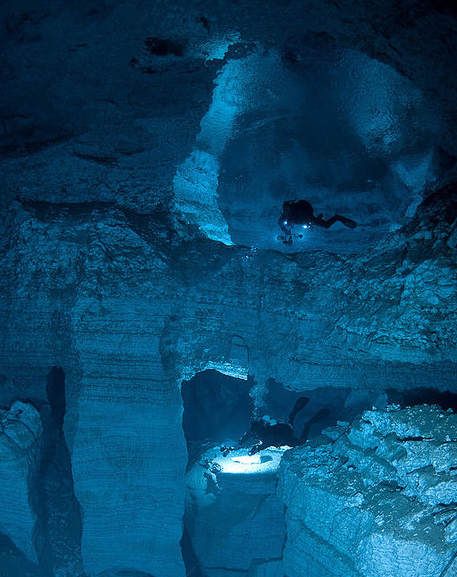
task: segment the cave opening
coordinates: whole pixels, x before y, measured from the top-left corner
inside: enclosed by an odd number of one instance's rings
[[[183,428],[187,444],[190,464],[200,455],[205,446],[235,444],[249,428],[253,412],[253,404],[250,394],[252,379],[240,379],[225,375],[215,370],[210,369],[197,374],[192,379],[183,382],[181,390],[184,408],[183,417]]]
[[[423,198],[423,190],[436,180],[437,172],[444,161],[453,162],[438,144],[442,127],[434,102],[409,80],[391,66],[356,50],[338,47],[332,42],[311,35],[303,40],[299,50],[255,50],[240,58],[228,58],[215,81],[211,104],[203,118],[193,151],[178,169],[174,179],[174,193],[177,206],[211,238],[225,243],[281,250],[331,250],[340,253],[359,253],[374,245],[388,233],[408,221]],[[283,200],[304,199],[311,203],[317,214],[322,213],[328,218],[337,213],[353,219],[358,225],[354,231],[337,222],[329,231],[312,226],[296,237],[292,248],[278,241],[277,221]]]
[[[412,407],[425,404],[433,406],[434,405],[446,411],[457,413],[457,394],[448,390],[441,390],[429,387],[414,387],[406,390],[400,390],[392,388],[387,389],[386,392],[389,404],[397,405],[403,408],[408,407]]]
[[[200,373],[182,384],[183,410],[183,428],[187,442],[189,459],[186,480],[187,489],[183,536],[181,546],[187,572],[198,577],[215,577],[222,574],[241,575],[249,574],[261,565],[280,565],[285,535],[284,506],[276,494],[277,471],[283,450],[273,447],[258,454],[250,454],[249,447],[240,447],[240,440],[250,428],[255,410],[251,392],[254,385],[253,379],[249,376],[246,380],[224,375],[211,369]]]
[[[272,420],[292,424],[294,437],[299,440],[299,444],[320,436],[325,429],[335,426],[339,422],[347,422],[351,421],[365,410],[373,407],[384,408],[387,402],[386,392],[380,388],[368,389],[358,389],[347,387],[321,386],[314,388],[304,386],[300,391],[291,390],[271,377],[266,384],[266,389],[262,406],[262,412],[268,413]]]

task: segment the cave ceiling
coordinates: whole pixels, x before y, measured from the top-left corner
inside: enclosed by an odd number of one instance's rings
[[[292,2],[135,2],[63,2],[49,0],[37,6],[35,2],[2,3],[2,94],[0,98],[3,203],[15,198],[63,203],[94,201],[114,202],[145,214],[160,206],[194,225],[213,240],[263,248],[284,249],[275,239],[277,214],[284,199],[307,197],[324,215],[345,211],[362,225],[353,233],[338,226],[327,233],[309,231],[299,250],[321,249],[348,253],[363,252],[413,214],[426,186],[449,180],[454,165],[456,80],[454,65],[456,22],[452,4],[423,2]]]

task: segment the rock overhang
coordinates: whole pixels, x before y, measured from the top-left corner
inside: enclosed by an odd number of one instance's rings
[[[395,10],[384,4],[309,3],[292,2],[284,9],[272,2],[229,5],[222,3],[175,4],[172,11],[165,5],[139,3],[134,13],[122,2],[107,2],[101,9],[88,2],[71,8],[62,3],[50,3],[40,11],[31,10],[26,2],[3,14],[9,50],[4,70],[7,90],[3,94],[5,154],[10,155],[3,167],[6,186],[4,199],[11,195],[54,202],[113,201],[144,213],[164,204],[191,215],[197,212],[196,220],[211,237],[229,242],[235,232],[236,243],[271,246],[275,223],[269,222],[284,190],[256,201],[269,215],[259,231],[242,220],[253,210],[244,187],[239,201],[227,181],[236,176],[233,168],[224,168],[225,161],[209,150],[204,126],[227,66],[245,61],[250,69],[257,50],[280,71],[302,68],[310,53],[332,68],[329,52],[351,50],[378,59],[408,78],[434,104],[443,124],[432,145],[445,152],[431,163],[436,170],[446,154],[452,167],[452,106],[455,83],[452,72],[452,32],[456,25],[448,6],[432,10],[427,2],[412,2]],[[175,180],[195,152],[212,157],[203,162],[211,194],[206,198],[204,189],[197,208],[180,203]],[[332,236],[332,249],[358,251],[357,243],[364,248],[374,229],[354,242],[340,231]],[[418,159],[408,159],[395,169],[411,189],[411,175],[424,171]],[[329,235],[301,244],[300,251],[328,246]],[[278,72],[258,69],[258,79],[266,75],[274,85]],[[338,201],[349,208],[356,197],[351,193]],[[202,169],[198,160],[191,161],[191,172],[198,175]],[[328,211],[325,191],[314,193]],[[18,93],[30,95],[16,104]],[[385,222],[402,222],[391,214]],[[418,42],[426,29],[428,42]],[[445,75],[446,90],[439,85]],[[219,146],[212,136],[210,147]],[[419,155],[425,163],[428,152]],[[351,12],[351,23],[343,15]],[[234,219],[227,229],[226,220]],[[192,176],[190,186],[197,186]],[[258,186],[272,186],[266,181]],[[241,237],[236,231],[241,225]]]

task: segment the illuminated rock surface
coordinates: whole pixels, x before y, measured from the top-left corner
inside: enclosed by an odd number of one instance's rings
[[[32,496],[30,486],[32,476],[37,465],[36,460],[39,443],[42,430],[39,413],[32,405],[19,402],[14,403],[9,410],[0,410],[0,527],[0,531],[10,537],[16,547],[22,551],[31,561],[37,560],[34,542],[34,534],[36,519],[31,503]]]
[[[180,238],[160,212],[145,218],[113,206],[25,204],[11,216],[2,262],[2,300],[3,372],[22,385],[15,394],[43,397],[43,378],[54,363],[63,368],[67,378],[67,405],[64,427],[73,467],[75,493],[82,511],[82,556],[87,572],[94,574],[108,568],[131,567],[148,573],[179,574],[184,570],[180,549],[185,493],[186,450],[182,428],[180,382],[205,368],[219,367],[238,375],[247,370],[261,386],[271,376],[296,391],[321,386],[351,388],[356,395],[396,385],[399,389],[430,384],[437,373],[444,389],[454,382],[456,354],[454,260],[454,193],[452,187],[436,195],[437,202],[422,206],[412,224],[394,235],[361,262],[321,253],[307,254],[254,253],[239,247],[216,247],[209,240]],[[438,277],[443,293],[431,294],[433,284]],[[12,385],[1,390],[6,399],[15,393]]]
[[[412,408],[383,411],[367,411],[350,426],[343,424],[327,431],[328,438],[291,451],[282,460],[280,474],[280,490],[286,506],[287,539],[284,551],[284,569],[287,576],[352,577],[438,577],[456,574],[457,568],[457,512],[455,505],[457,482],[457,415],[425,405]]]
[[[199,462],[192,467],[187,474],[188,491],[185,522],[194,551],[199,561],[202,573],[211,577],[225,577],[231,575],[262,575],[264,570],[269,575],[282,574],[279,568],[285,536],[284,505],[276,495],[277,470],[283,451],[279,449],[264,450],[250,457],[245,450],[235,451],[223,458],[218,447],[203,455]]]

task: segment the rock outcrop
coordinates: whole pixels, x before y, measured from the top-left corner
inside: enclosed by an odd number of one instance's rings
[[[37,464],[36,459],[42,430],[39,412],[30,404],[17,401],[8,409],[0,409],[0,532],[8,536],[14,544],[20,550],[32,561],[37,562],[37,557],[34,541],[34,533],[36,521],[36,516],[32,506],[31,481]]]
[[[282,552],[285,537],[284,506],[276,494],[277,470],[283,451],[279,449],[264,450],[254,455],[248,455],[246,450],[235,451],[224,457],[218,447],[206,451],[199,461],[187,473],[187,497],[185,522],[188,535],[202,572],[206,577],[252,576],[265,574],[273,576],[280,572]],[[188,572],[195,570],[196,566],[188,568]]]
[[[217,194],[225,180],[237,189],[243,175],[236,154],[226,161],[238,130],[270,126],[256,141],[274,142],[278,120],[293,128],[264,159],[269,178],[254,183],[267,191],[248,200],[260,206],[270,194],[272,214],[286,192],[275,166],[282,163],[295,184],[304,154],[292,135],[302,128],[289,113],[302,107],[302,91],[310,88],[294,66],[310,48],[334,59],[347,50],[378,59],[411,81],[418,98],[433,102],[440,125],[429,126],[419,154],[403,159],[428,182],[428,161],[441,150],[441,182],[448,182],[456,163],[455,9],[445,0],[432,10],[429,0],[339,0],[278,2],[274,0],[139,2],[43,0],[37,10],[29,0],[7,0],[0,5],[2,39],[0,113],[0,348],[0,405],[9,406],[19,397],[46,403],[45,381],[52,366],[60,367],[66,378],[66,420],[50,447],[64,448],[68,501],[81,507],[82,536],[72,535],[72,543],[88,574],[135,571],[163,577],[180,577],[185,573],[180,548],[185,498],[186,445],[182,429],[181,382],[208,368],[253,378],[255,403],[261,406],[269,377],[296,392],[320,387],[344,387],[369,399],[395,381],[400,389],[424,385],[439,376],[441,388],[454,386],[457,361],[455,185],[439,191],[423,203],[413,220],[368,254],[358,258],[325,252],[284,253],[210,241],[208,237],[230,242],[230,228]],[[13,511],[9,500],[6,533],[33,560],[32,519],[25,480],[39,430],[37,424],[21,447],[3,430],[0,441],[8,456],[0,464],[3,495],[10,499],[12,487],[18,492]],[[378,113],[377,103],[367,100],[376,134],[388,157],[396,120]],[[267,110],[259,105],[254,60],[263,79],[262,91],[275,105]],[[273,562],[260,561],[249,569],[254,576],[272,572]],[[224,205],[245,216],[243,193],[236,207],[229,189]],[[372,156],[374,179],[383,174],[385,157]],[[42,474],[42,496],[52,489],[52,476]],[[5,428],[26,430],[6,412]],[[295,75],[294,89],[271,86]],[[282,152],[295,149],[297,159],[289,166]],[[49,535],[61,520],[50,512]],[[343,187],[349,207],[359,199]],[[282,98],[293,91],[294,109]],[[400,116],[408,124],[409,103]],[[316,133],[328,137],[316,119]],[[270,238],[276,234],[269,225],[264,231]],[[423,188],[413,192],[419,203]],[[243,101],[249,86],[249,106]],[[367,141],[357,142],[366,153]]]
[[[457,511],[455,503],[457,492],[457,415],[426,405],[403,409],[392,407],[384,411],[367,411],[351,425],[343,423],[326,431],[327,437],[288,452],[282,460],[280,472],[280,491],[286,506],[287,539],[284,551],[284,570],[289,577],[297,577],[304,574],[315,577],[450,577],[457,572]]]

